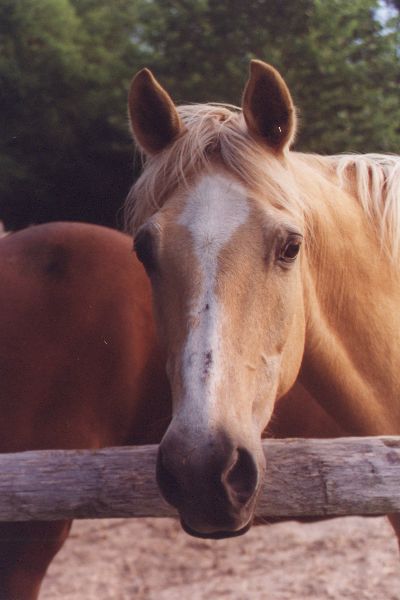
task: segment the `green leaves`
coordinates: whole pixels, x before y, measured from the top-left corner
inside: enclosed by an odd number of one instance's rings
[[[131,143],[126,120],[126,92],[131,75],[138,65],[138,52],[130,37],[136,4],[127,0],[114,2],[79,0],[0,0],[0,122],[1,126],[0,149],[3,168],[0,175],[1,204],[0,213],[8,226],[18,227],[51,218],[85,219],[114,225],[116,213],[131,182]]]

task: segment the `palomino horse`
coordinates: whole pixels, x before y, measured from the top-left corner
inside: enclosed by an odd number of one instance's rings
[[[135,138],[147,156],[144,171],[128,197],[127,218],[136,236],[136,252],[151,281],[156,321],[166,353],[166,366],[172,393],[172,420],[159,448],[157,477],[164,498],[178,509],[184,529],[195,536],[214,538],[237,535],[249,529],[265,468],[260,439],[270,422],[276,400],[290,390],[296,380],[335,420],[342,429],[352,435],[400,434],[400,288],[398,261],[400,242],[400,205],[396,196],[400,183],[400,159],[378,155],[325,157],[298,153],[288,150],[296,132],[296,115],[289,89],[275,68],[255,60],[244,92],[242,111],[218,105],[193,105],[178,108],[148,70],[141,70],[132,82],[129,98],[129,113]]]

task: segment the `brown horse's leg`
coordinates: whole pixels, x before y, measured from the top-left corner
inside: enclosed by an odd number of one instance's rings
[[[399,548],[400,550],[400,513],[393,513],[388,515],[388,518],[394,530],[398,540]]]
[[[38,595],[42,580],[51,561],[63,544],[68,535],[72,521],[53,521],[55,522],[0,523],[0,600],[35,600]]]

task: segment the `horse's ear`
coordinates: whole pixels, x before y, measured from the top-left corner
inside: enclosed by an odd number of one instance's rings
[[[128,99],[128,109],[131,127],[136,140],[145,153],[153,155],[161,151],[174,141],[180,134],[184,128],[172,99],[156,80],[149,69],[142,69],[135,76],[131,84]]]
[[[243,113],[249,131],[257,137],[262,139],[277,152],[281,152],[294,138],[296,127],[296,118],[294,105],[289,91],[282,77],[273,67],[259,60],[252,60],[250,67],[250,76],[245,88],[243,98]]]

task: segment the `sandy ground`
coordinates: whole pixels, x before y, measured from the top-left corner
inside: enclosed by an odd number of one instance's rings
[[[187,536],[173,520],[166,519],[114,520],[75,522],[70,538],[51,566],[43,587],[41,600],[137,600],[251,600],[400,600],[400,559],[394,535],[384,518],[367,519],[352,517],[311,524],[285,523],[254,528],[243,537],[230,540],[212,541],[199,540]]]

